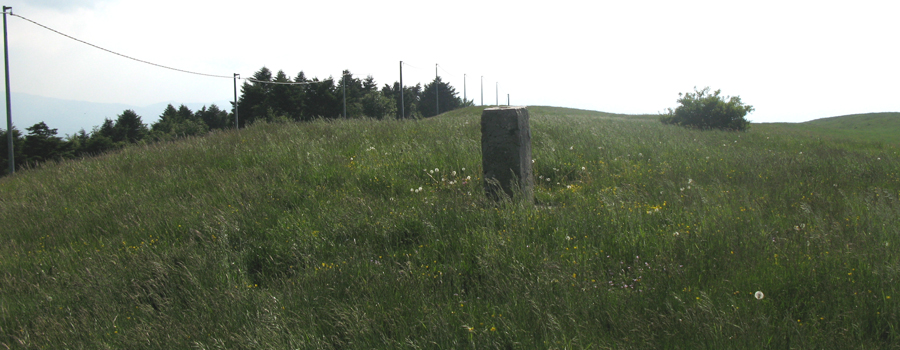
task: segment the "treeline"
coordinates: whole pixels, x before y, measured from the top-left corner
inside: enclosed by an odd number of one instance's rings
[[[258,71],[242,87],[238,110],[241,127],[259,120],[271,120],[281,118],[299,121],[321,118],[336,118],[344,116],[344,92],[346,92],[346,117],[350,118],[367,117],[379,119],[388,118],[424,118],[459,108],[473,105],[473,101],[463,101],[454,88],[438,77],[426,85],[404,86],[403,108],[401,108],[400,85],[397,81],[391,85],[385,84],[379,89],[372,75],[360,80],[347,70],[343,71],[342,77],[320,80],[316,78],[308,79],[302,71],[292,79],[282,71],[278,71],[273,77],[272,71],[264,67]],[[404,115],[400,116],[401,109]]]
[[[367,117],[380,119],[389,118],[424,118],[455,109],[473,105],[473,101],[463,101],[452,86],[438,78],[427,84],[404,87],[403,116],[400,116],[400,91],[399,82],[378,89],[372,75],[360,80],[345,69],[342,79],[308,80],[302,71],[292,80],[281,70],[273,77],[269,68],[263,67],[242,85],[238,106],[238,119],[241,127],[260,121],[302,121],[320,118],[352,118]],[[233,128],[235,123],[234,107],[230,113],[214,105],[194,111],[183,105],[177,108],[169,104],[157,121],[149,126],[132,110],[126,110],[115,119],[105,119],[103,124],[87,132],[83,129],[73,135],[57,136],[57,130],[41,122],[25,129],[27,133],[24,137],[18,129],[12,128],[14,156],[17,169],[53,160],[79,158],[96,155],[134,143],[152,142],[202,134],[218,129]],[[8,153],[7,130],[0,129],[0,175],[8,174]],[[346,115],[343,109],[346,90]]]
[[[27,166],[33,166],[46,161],[79,158],[95,155],[122,147],[128,144],[166,140],[187,136],[203,134],[211,130],[233,127],[233,115],[215,105],[205,106],[196,112],[183,105],[177,109],[170,104],[163,112],[158,121],[149,126],[132,110],[126,110],[114,120],[107,118],[102,125],[94,127],[90,133],[83,129],[73,135],[68,135],[64,138],[57,136],[57,129],[51,128],[43,121],[26,128],[27,134],[23,136],[17,128],[12,127],[14,157],[17,169]],[[8,147],[7,130],[0,129],[0,161],[3,175],[8,174]]]

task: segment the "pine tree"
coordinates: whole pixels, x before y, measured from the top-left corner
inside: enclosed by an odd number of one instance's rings
[[[221,111],[217,105],[213,104],[208,108],[205,106],[196,112],[195,116],[202,120],[205,125],[207,125],[209,130],[220,129],[224,129],[233,126],[233,116],[222,110]]]
[[[242,85],[241,92],[241,96],[238,103],[239,121],[241,127],[251,124],[257,119],[264,118],[268,113],[269,106],[267,104],[267,100],[272,88],[271,84],[265,82],[272,82],[272,73],[268,68],[263,67],[252,76],[253,81],[249,80]]]
[[[141,141],[148,135],[149,131],[147,125],[143,123],[141,117],[137,115],[134,111],[130,109],[123,112],[117,119],[114,126],[114,142],[135,143]]]
[[[462,107],[463,103],[455,89],[447,83],[442,81],[440,77],[436,77],[434,81],[424,86],[419,103],[419,110],[424,117],[429,117]],[[439,108],[435,109],[435,90],[437,88],[438,100]]]
[[[31,164],[36,164],[55,159],[61,159],[65,153],[65,144],[61,138],[56,136],[58,129],[50,129],[44,122],[40,122],[25,129],[30,132],[25,138],[23,151],[25,158],[25,162]]]

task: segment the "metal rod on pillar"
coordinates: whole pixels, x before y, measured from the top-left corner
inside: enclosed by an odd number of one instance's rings
[[[495,105],[498,106],[499,106],[499,82],[495,82]]]
[[[14,152],[12,123],[11,112],[10,84],[9,73],[8,43],[7,38],[7,10],[11,10],[12,7],[3,6],[3,22],[4,44],[5,76],[6,100],[8,147],[9,174],[13,174],[15,170]]]

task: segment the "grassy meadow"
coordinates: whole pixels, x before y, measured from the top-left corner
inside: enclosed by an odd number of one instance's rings
[[[871,141],[897,145],[900,144],[900,112],[886,112],[884,113],[872,113],[849,115],[818,119],[802,123],[772,123],[780,128],[789,129],[795,132],[822,137],[846,138],[861,141]]]
[[[536,205],[486,200],[481,186],[480,109],[472,107],[417,121],[344,120],[265,124],[178,141],[131,147],[95,158],[51,164],[0,179],[0,347],[40,349],[356,349],[371,348],[634,349],[657,348],[686,349],[867,349],[900,348],[900,144],[798,130],[776,124],[754,125],[748,133],[698,131],[660,124],[654,116],[630,116],[548,107],[530,107]]]

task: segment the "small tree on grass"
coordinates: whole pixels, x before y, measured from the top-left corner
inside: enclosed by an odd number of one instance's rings
[[[674,110],[668,108],[668,113],[661,116],[660,121],[665,124],[671,124],[700,129],[718,129],[736,131],[744,131],[748,129],[750,123],[744,117],[755,109],[751,106],[743,104],[739,96],[727,97],[720,96],[721,90],[717,90],[710,94],[710,87],[698,91],[695,87],[695,93],[679,93],[678,103],[682,104]]]

